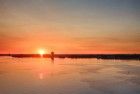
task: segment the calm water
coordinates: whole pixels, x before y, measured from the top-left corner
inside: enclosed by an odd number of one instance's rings
[[[54,62],[49,59],[39,58],[18,58],[4,57],[0,57],[0,94],[140,94],[140,61],[118,60],[107,60],[85,59],[55,59],[55,61]]]

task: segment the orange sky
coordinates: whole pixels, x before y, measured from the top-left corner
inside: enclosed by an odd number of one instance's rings
[[[42,48],[47,50],[49,52],[53,51],[56,53],[140,53],[140,29],[139,12],[140,8],[138,4],[140,2],[135,0],[125,0],[121,1],[111,0],[113,1],[108,0],[104,1],[105,0],[65,0],[67,1],[59,0],[29,0],[31,1],[25,0],[0,0],[0,53],[36,53],[38,49]]]

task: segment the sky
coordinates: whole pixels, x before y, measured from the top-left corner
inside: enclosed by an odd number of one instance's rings
[[[128,53],[132,54],[136,53],[140,53],[140,0],[0,0],[0,53],[36,53],[37,49],[45,49],[49,54],[52,50],[56,53],[82,53],[86,54],[86,53],[90,54],[103,53]]]

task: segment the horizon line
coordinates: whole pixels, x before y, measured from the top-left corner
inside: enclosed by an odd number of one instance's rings
[[[105,55],[115,55],[120,54],[121,55],[126,54],[127,55],[131,54],[132,55],[136,55],[134,54],[140,55],[140,53],[55,53],[53,54],[58,54],[62,55],[60,54],[64,55],[62,54],[67,55],[73,55],[71,54],[76,55],[99,55],[97,54],[102,55],[100,54]],[[39,53],[0,53],[0,55],[39,55]],[[46,53],[43,55],[48,55],[52,53]]]

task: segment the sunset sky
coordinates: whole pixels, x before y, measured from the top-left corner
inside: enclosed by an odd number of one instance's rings
[[[140,53],[140,0],[0,0],[0,53],[36,53],[37,49],[41,48],[46,49],[48,53],[52,51],[56,53],[115,53]]]

